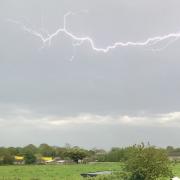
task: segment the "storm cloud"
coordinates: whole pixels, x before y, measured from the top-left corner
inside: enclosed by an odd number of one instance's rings
[[[45,142],[54,145],[62,145],[67,142],[76,145],[88,147],[102,147],[121,146],[144,141],[160,146],[173,145],[178,146],[180,110],[180,88],[179,77],[180,55],[179,51],[180,43],[178,39],[166,48],[155,52],[156,48],[166,47],[167,42],[162,42],[156,47],[119,47],[106,54],[96,52],[86,43],[75,48],[71,45],[73,40],[64,34],[61,34],[52,39],[51,46],[44,47],[40,39],[22,30],[20,25],[7,21],[10,19],[17,20],[37,30],[44,28],[51,33],[55,32],[58,28],[63,26],[63,15],[69,11],[76,12],[85,10],[89,13],[79,13],[68,18],[67,25],[68,30],[79,36],[90,36],[98,47],[105,47],[119,41],[125,42],[130,41],[143,41],[150,37],[179,32],[179,23],[180,15],[179,8],[180,4],[179,0],[169,1],[157,0],[146,1],[142,0],[134,1],[126,0],[112,1],[64,0],[42,1],[31,0],[27,2],[22,0],[7,0],[0,2],[0,126],[0,137],[1,145],[23,145],[31,143],[39,144]],[[70,61],[73,54],[75,59]]]

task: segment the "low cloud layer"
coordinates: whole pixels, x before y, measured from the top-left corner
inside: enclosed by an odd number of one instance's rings
[[[11,126],[15,123],[17,127],[20,126],[31,126],[49,128],[61,128],[66,127],[66,128],[74,126],[83,125],[117,125],[138,126],[143,127],[147,126],[162,127],[180,127],[180,112],[172,112],[164,114],[148,114],[130,115],[126,114],[112,115],[110,114],[106,115],[102,115],[85,113],[72,116],[47,115],[44,115],[39,113],[32,110],[20,108],[21,107],[11,106],[1,106],[0,122],[0,126],[2,127],[6,127]]]
[[[108,149],[114,146],[126,146],[132,144],[144,142],[148,142],[158,146],[177,145],[179,141],[180,114],[180,112],[174,112],[163,114],[148,114],[142,113],[138,115],[125,115],[121,114],[117,115],[101,115],[85,113],[77,115],[71,116],[48,115],[44,115],[35,111],[14,106],[4,106],[0,108],[0,137],[1,145],[8,146],[15,146],[20,145],[22,146],[31,143],[38,145],[45,142],[50,144],[63,146],[65,143],[69,143],[73,145],[77,145],[89,148],[100,147]]]

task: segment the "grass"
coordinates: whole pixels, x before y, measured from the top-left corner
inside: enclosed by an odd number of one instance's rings
[[[42,165],[22,166],[0,166],[0,180],[83,180],[83,178],[79,175],[82,173],[92,172],[99,171],[103,171],[112,170],[117,171],[121,170],[123,164],[119,163],[94,163],[96,164],[76,165]],[[177,165],[173,165],[173,171],[174,175],[180,177],[180,164],[175,164]]]
[[[176,163],[178,164],[173,165],[173,174],[176,176],[180,177],[180,163]]]
[[[82,173],[92,172],[99,171],[114,170],[116,171],[121,169],[121,164],[119,163],[95,163],[97,164],[77,165],[43,165],[23,166],[0,166],[0,180],[80,180],[84,179],[79,175]]]

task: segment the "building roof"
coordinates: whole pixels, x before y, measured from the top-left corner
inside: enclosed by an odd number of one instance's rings
[[[15,158],[14,156],[15,160],[19,161],[24,160],[24,157],[22,156],[15,156]]]
[[[41,160],[46,161],[52,161],[54,159],[51,157],[41,157]]]

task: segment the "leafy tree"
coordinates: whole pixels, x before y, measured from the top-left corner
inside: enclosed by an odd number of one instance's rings
[[[0,157],[3,157],[6,153],[7,152],[6,148],[2,147],[0,147]]]
[[[24,155],[23,148],[21,147],[17,147],[15,148],[16,150],[16,155],[23,156]]]
[[[166,149],[168,152],[172,152],[174,149],[174,147],[172,146],[167,146]]]
[[[78,163],[78,160],[82,160],[84,158],[88,156],[88,152],[86,150],[78,148],[70,148],[72,149],[68,149],[66,153],[66,156],[70,158],[75,162]]]
[[[46,156],[55,157],[56,155],[56,148],[54,148],[50,146],[47,144],[41,144],[39,147],[39,152],[42,156]]]
[[[10,147],[6,149],[6,152],[10,153],[10,155],[14,156],[18,154],[18,153],[17,149],[13,147]]]
[[[61,158],[64,159],[66,155],[67,148],[61,147],[57,147],[56,150],[56,156]]]
[[[129,151],[129,157],[125,164],[125,172],[126,170],[129,174],[129,179],[132,180],[154,180],[161,177],[171,177],[172,175],[172,173],[170,169],[170,164],[166,151],[162,149],[158,149],[154,147],[151,146],[145,147],[143,143],[142,145],[134,146],[131,149],[131,151]]]
[[[3,162],[2,160],[3,164],[12,165],[14,162],[14,156],[10,155],[12,154],[6,153],[3,157]]]
[[[105,161],[112,162],[118,162],[123,160],[124,158],[124,154],[125,150],[121,148],[112,148],[110,152],[109,151],[107,155],[106,153],[105,160]]]
[[[112,148],[109,152],[105,153],[97,154],[98,160],[104,162],[123,162],[127,160],[128,158],[129,160],[129,155],[133,149],[133,147],[119,148],[116,147]]]
[[[36,156],[31,152],[26,152],[25,157],[24,155],[25,164],[34,164],[36,161]]]
[[[28,145],[23,148],[23,152],[25,153],[30,152],[28,153],[36,154],[37,152],[37,147],[35,145],[31,144]]]

